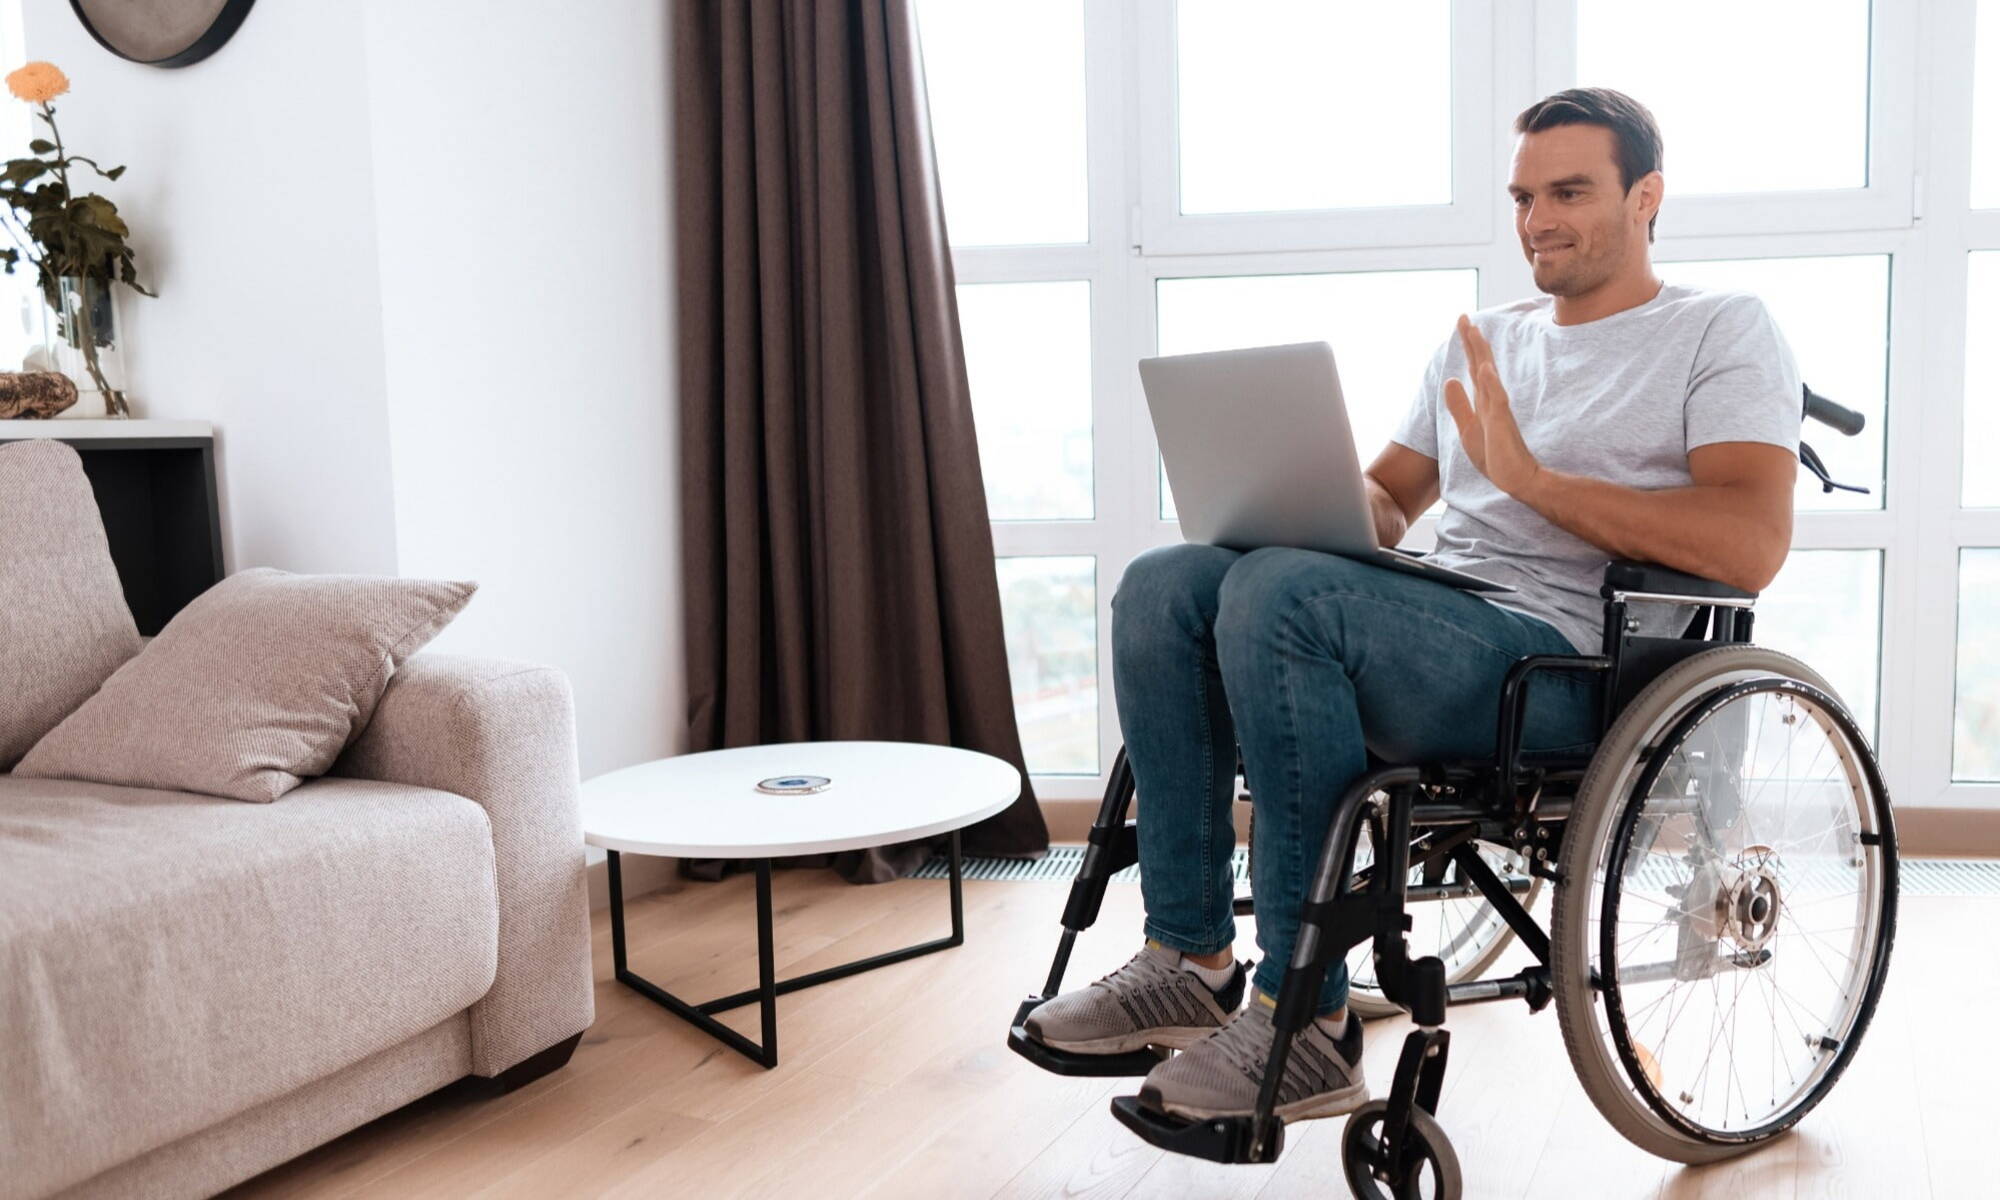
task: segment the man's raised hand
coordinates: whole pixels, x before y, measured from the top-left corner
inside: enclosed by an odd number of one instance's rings
[[[1464,451],[1476,467],[1507,494],[1523,499],[1542,469],[1522,438],[1488,343],[1468,317],[1461,314],[1457,326],[1473,385],[1473,395],[1469,398],[1464,382],[1454,377],[1445,383],[1445,403],[1457,426]]]

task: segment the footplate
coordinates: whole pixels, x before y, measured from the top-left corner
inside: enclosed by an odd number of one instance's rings
[[[1273,1117],[1267,1136],[1260,1140],[1255,1135],[1255,1121],[1251,1115],[1193,1121],[1143,1108],[1137,1096],[1118,1096],[1110,1102],[1115,1119],[1150,1144],[1170,1152],[1227,1164],[1276,1162],[1283,1147],[1283,1122]]]
[[[1167,1057],[1168,1051],[1150,1047],[1118,1054],[1088,1054],[1051,1048],[1034,1040],[1025,1030],[1025,1022],[1029,1014],[1048,998],[1032,995],[1020,1006],[1010,1027],[1007,1042],[1010,1049],[1042,1069],[1059,1075],[1089,1077],[1119,1077],[1144,1076]]]

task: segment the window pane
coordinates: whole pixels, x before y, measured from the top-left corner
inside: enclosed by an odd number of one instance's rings
[[[2000,146],[1994,143],[2000,136],[2000,4],[1992,0],[1980,0],[1977,12],[1974,61],[1973,140],[1971,183],[1971,203],[1974,208],[2000,208]]]
[[[1967,315],[1968,343],[1964,416],[1962,503],[1970,507],[2000,506],[2000,474],[1991,469],[1991,450],[2000,443],[2000,410],[1995,407],[2000,392],[2000,350],[1985,332],[2000,327],[2000,252],[1987,251],[1970,255]]]
[[[1451,203],[1451,32],[1448,0],[1380,4],[1349,0],[1267,0],[1248,6],[1237,0],[1180,0],[1178,11],[1180,206],[1184,213],[1246,212],[1402,205],[1435,205]]]
[[[1452,333],[1457,315],[1477,309],[1478,272],[1472,269],[1172,279],[1158,283],[1158,340],[1161,355],[1322,340],[1334,347],[1337,368],[1362,466],[1374,460],[1412,404],[1432,355]],[[1161,474],[1162,518],[1175,519],[1171,498]]]
[[[1088,285],[1085,281],[962,285],[957,293],[989,514],[992,520],[1091,519],[1093,512],[1091,361]]]
[[[1670,222],[1674,195],[1855,188],[1866,186],[1869,79],[1869,0],[1681,0],[1673,5],[1635,4],[1628,0],[1578,0],[1578,80],[1581,85],[1614,87],[1650,107],[1662,130],[1667,201],[1663,215]]]
[[[1880,255],[1661,263],[1657,269],[1664,278],[1677,284],[1747,291],[1759,296],[1773,315],[1795,356],[1803,381],[1823,396],[1864,414],[1868,422],[1859,436],[1847,437],[1817,422],[1802,425],[1802,436],[1814,447],[1837,482],[1868,487],[1871,493],[1823,492],[1816,478],[1801,465],[1795,504],[1800,510],[1877,509],[1883,505],[1884,424],[1887,378],[1890,261]]]
[[[1030,774],[1099,773],[1098,732],[1096,560],[1091,556],[998,557],[996,565],[1016,712]]]
[[[2000,548],[1961,549],[1959,568],[1953,770],[1953,780],[2000,782]]]
[[[1083,6],[1078,0],[1010,0],[1005,5],[962,0],[917,0],[933,137],[952,245],[1079,243],[1088,239]]]
[[[1870,740],[1876,740],[1880,645],[1881,552],[1876,550],[1793,550],[1775,581],[1761,593],[1755,607],[1754,642],[1795,656],[1826,677]]]

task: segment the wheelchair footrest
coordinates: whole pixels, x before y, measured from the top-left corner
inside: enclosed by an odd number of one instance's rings
[[[1143,1108],[1136,1096],[1117,1096],[1111,1101],[1113,1117],[1148,1143],[1167,1151],[1226,1164],[1276,1162],[1283,1146],[1283,1122],[1273,1118],[1269,1134],[1261,1147],[1254,1147],[1254,1120],[1246,1116],[1193,1121]]]
[[[1007,1043],[1009,1048],[1042,1069],[1059,1075],[1089,1077],[1129,1077],[1146,1075],[1166,1057],[1166,1052],[1150,1048],[1119,1054],[1087,1054],[1051,1048],[1036,1041],[1027,1034],[1024,1025],[1017,1023],[1010,1028]]]

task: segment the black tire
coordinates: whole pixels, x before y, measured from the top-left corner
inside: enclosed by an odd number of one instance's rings
[[[1368,1200],[1459,1200],[1463,1195],[1462,1171],[1453,1147],[1431,1114],[1413,1107],[1406,1136],[1413,1141],[1405,1152],[1414,1151],[1418,1170],[1392,1193],[1375,1175],[1375,1167],[1381,1158],[1380,1128],[1386,1116],[1388,1101],[1378,1099],[1365,1104],[1351,1115],[1342,1134],[1342,1159],[1344,1172],[1353,1196]]]
[[[1628,1140],[1657,1156],[1689,1164],[1712,1162],[1746,1152],[1789,1129],[1831,1090],[1860,1042],[1879,998],[1894,932],[1896,888],[1895,837],[1887,794],[1871,753],[1832,689],[1818,673],[1788,655],[1753,645],[1728,645],[1695,654],[1668,669],[1632,700],[1606,734],[1580,786],[1561,854],[1562,879],[1556,888],[1551,939],[1555,996],[1562,1033],[1579,1080],[1599,1111]],[[1634,822],[1643,802],[1634,790],[1647,778],[1649,757],[1674,758],[1700,724],[1740,697],[1769,694],[1792,696],[1809,710],[1835,749],[1857,809],[1879,840],[1853,852],[1870,865],[1873,892],[1861,898],[1875,916],[1868,952],[1855,956],[1852,969],[1866,973],[1853,993],[1851,1022],[1803,1092],[1764,1124],[1735,1131],[1708,1127],[1676,1110],[1662,1093],[1659,1065],[1638,1051],[1618,1007],[1618,984],[1593,981],[1611,939],[1591,924],[1608,916],[1615,929],[1621,885],[1604,877],[1632,846],[1647,847]],[[1711,930],[1709,947],[1721,946]]]

